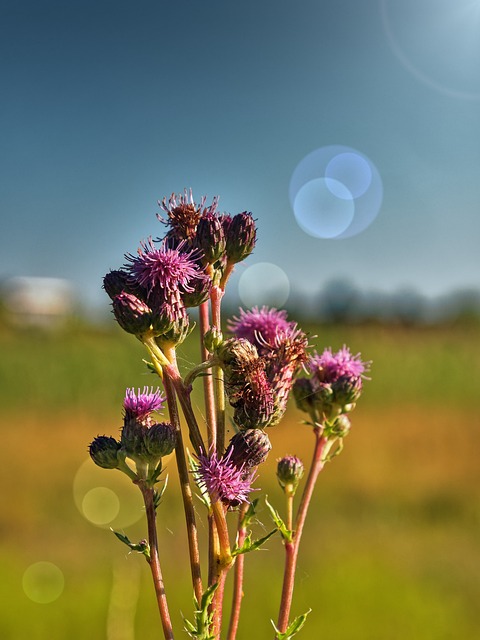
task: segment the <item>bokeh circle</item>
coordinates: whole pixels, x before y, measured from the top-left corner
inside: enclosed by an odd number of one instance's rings
[[[329,178],[317,178],[308,182],[299,189],[294,202],[294,213],[298,224],[307,234],[320,238],[333,238],[338,236],[348,228],[354,218],[355,205],[351,194],[342,182]]]
[[[87,458],[79,468],[75,476],[73,484],[73,494],[75,503],[79,511],[87,520],[96,526],[103,528],[123,528],[131,525],[138,521],[144,514],[142,499],[140,493],[125,475],[116,470],[106,470],[95,465],[91,459]]]
[[[376,218],[380,210],[383,197],[383,184],[377,168],[366,155],[350,147],[339,145],[330,145],[315,150],[303,158],[295,169],[290,180],[289,191],[290,202],[297,222],[304,231],[315,238],[336,239],[352,237],[364,231]]]
[[[22,580],[22,584],[24,592],[28,598],[34,602],[41,604],[48,604],[58,599],[63,591],[65,582],[63,573],[59,567],[52,563],[47,561],[40,561],[31,565],[25,570]]]
[[[243,304],[247,307],[262,305],[277,307],[283,306],[289,297],[290,289],[290,283],[288,277],[284,271],[275,264],[266,262],[261,262],[248,267],[241,275],[238,285],[239,296]]]
[[[380,0],[381,15],[385,34],[391,49],[404,68],[426,86],[452,97],[480,101],[480,75],[478,71],[480,64],[480,2],[476,0],[405,0],[399,2],[393,0]]]

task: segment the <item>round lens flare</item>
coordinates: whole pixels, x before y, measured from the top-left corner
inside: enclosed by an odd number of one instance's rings
[[[321,238],[335,238],[349,227],[354,217],[355,205],[351,194],[342,182],[329,178],[319,178],[308,182],[298,191],[294,204],[294,213],[298,224],[305,232],[314,237]]]
[[[365,230],[375,219],[379,213],[383,197],[383,185],[378,171],[375,166],[364,154],[349,147],[333,145],[317,149],[303,158],[292,174],[289,189],[290,200],[296,221],[302,230],[316,238],[337,239],[355,236]]]
[[[283,306],[289,297],[290,289],[290,283],[287,275],[281,268],[274,264],[270,263],[262,262],[253,265],[247,268],[241,276],[239,281],[238,288],[239,295],[242,302],[246,307],[259,306],[264,306],[279,307]]]
[[[328,184],[335,195],[340,198],[345,198],[344,191],[348,193],[347,199],[358,198],[364,194],[370,186],[372,179],[372,171],[368,162],[361,156],[356,153],[340,153],[334,156],[327,165],[325,169],[325,177],[329,180]],[[337,184],[343,185],[341,190],[336,188]],[[348,184],[348,189],[344,186]]]
[[[118,497],[115,492],[108,488],[104,487],[97,487],[88,491],[83,498],[82,503],[82,511],[86,519],[96,525],[106,525],[112,522],[118,516],[120,509],[120,502]]]
[[[75,503],[79,511],[88,521],[96,526],[107,528],[111,526],[115,528],[123,528],[131,525],[138,521],[144,513],[142,501],[140,492],[133,486],[131,481],[124,475],[115,470],[107,470],[97,467],[88,457],[79,468],[75,476],[73,484],[73,495]]]
[[[429,88],[454,98],[476,101],[480,100],[480,76],[478,72],[480,61],[479,32],[480,24],[480,2],[476,0],[405,0],[401,2],[394,0],[380,0],[380,6],[384,32],[391,49],[399,62],[417,80]]]
[[[41,604],[48,604],[58,599],[64,590],[64,576],[62,571],[55,564],[45,561],[39,561],[29,566],[25,571],[23,575],[22,584],[24,592],[28,598],[34,602]]]

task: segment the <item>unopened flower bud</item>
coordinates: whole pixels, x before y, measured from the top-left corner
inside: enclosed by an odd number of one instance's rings
[[[113,307],[113,312],[118,323],[126,332],[136,335],[141,335],[145,333],[150,329],[152,321],[152,313],[150,307],[144,302],[135,296],[124,292],[114,297],[112,305]]]
[[[223,224],[226,229],[226,250],[228,261],[231,265],[240,262],[250,255],[255,247],[256,235],[256,227],[251,213],[243,212],[230,219],[226,219],[226,223]]]
[[[149,428],[145,434],[144,439],[145,446],[148,453],[155,458],[160,458],[169,455],[175,448],[177,440],[177,437],[175,429],[173,425],[169,423],[164,422],[154,424]]]
[[[145,446],[145,436],[148,430],[148,426],[139,421],[134,417],[125,416],[124,423],[121,433],[121,445],[123,450],[127,456],[137,462],[146,462],[148,457],[148,453]]]
[[[232,463],[238,468],[242,467],[247,471],[253,467],[257,466],[265,461],[272,446],[268,436],[262,429],[246,429],[248,430],[238,432],[232,437],[225,453],[225,456],[229,456]]]
[[[186,308],[198,306],[209,299],[211,287],[211,280],[207,275],[191,278],[189,284],[193,290],[182,294],[182,300]]]
[[[97,436],[91,443],[89,446],[89,453],[92,459],[97,466],[107,469],[114,469],[118,468],[118,461],[117,454],[120,448],[120,443],[116,441],[113,437],[103,436]]]
[[[199,220],[196,231],[196,244],[203,254],[205,262],[209,264],[213,264],[219,260],[225,252],[226,244],[224,230],[220,220],[213,212],[206,212]]]
[[[129,276],[125,271],[121,270],[112,270],[106,274],[103,280],[103,287],[108,295],[112,300],[118,295],[125,291],[128,287],[127,283]]]
[[[256,347],[247,340],[242,338],[238,339],[232,338],[221,343],[216,351],[216,354],[221,361],[224,368],[227,374],[230,368],[232,370],[243,368],[258,358],[258,353]]]
[[[223,335],[221,331],[216,327],[212,327],[204,334],[204,345],[207,350],[211,353],[213,353],[219,349],[223,342]]]
[[[314,406],[314,392],[312,382],[312,380],[307,378],[298,378],[294,383],[292,391],[298,409],[310,414]]]
[[[333,438],[337,437],[342,438],[346,436],[350,430],[351,424],[350,420],[347,415],[341,414],[334,419],[331,423],[327,425],[326,435],[330,436]]]
[[[287,493],[294,494],[300,480],[304,474],[304,466],[302,461],[296,456],[286,456],[278,460],[277,465],[277,478],[280,485]]]
[[[342,376],[332,383],[332,390],[335,403],[342,407],[355,403],[360,398],[362,387],[362,379],[359,377],[346,376]]]

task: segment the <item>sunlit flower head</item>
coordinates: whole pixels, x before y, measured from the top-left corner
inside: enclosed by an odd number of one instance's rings
[[[318,382],[333,383],[342,378],[358,379],[362,378],[369,368],[370,363],[361,361],[360,354],[352,355],[348,347],[344,346],[338,352],[333,353],[331,348],[326,348],[321,355],[316,353],[311,356],[308,363],[308,368]]]
[[[231,461],[231,451],[219,459],[216,454],[207,455],[201,454],[198,458],[198,466],[195,472],[197,476],[200,487],[208,493],[212,501],[220,500],[224,503],[231,506],[236,506],[243,502],[248,502],[249,495],[252,490],[253,475],[246,474],[243,467],[238,467]]]
[[[254,306],[251,310],[245,311],[241,308],[239,315],[232,318],[228,323],[229,330],[232,331],[237,338],[244,338],[256,346],[260,354],[270,351],[278,346],[279,340],[285,337],[294,337],[299,331],[295,322],[287,321],[287,312],[283,310],[278,310],[274,308],[269,309],[266,305],[260,308]]]
[[[204,273],[196,261],[201,256],[198,251],[188,249],[185,243],[181,243],[175,248],[171,248],[166,241],[156,246],[150,237],[146,242],[143,242],[136,256],[129,254],[125,255],[129,264],[126,265],[131,280],[145,288],[149,295],[159,290],[178,291],[182,293],[190,293],[195,289],[192,285],[193,280],[204,277]]]
[[[142,423],[153,411],[160,411],[163,407],[165,402],[165,398],[158,387],[155,392],[153,389],[145,386],[142,393],[139,388],[137,393],[134,388],[127,388],[125,397],[123,403],[126,418],[133,418]]]

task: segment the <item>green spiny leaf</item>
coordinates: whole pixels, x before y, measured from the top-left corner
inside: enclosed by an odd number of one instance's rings
[[[303,627],[305,623],[307,617],[311,610],[310,608],[307,612],[297,617],[290,623],[285,632],[280,632],[272,620],[272,624],[275,630],[276,634],[276,640],[291,640]]]
[[[241,548],[235,546],[232,551],[232,557],[252,551],[253,551],[258,549],[279,529],[275,528],[265,536],[254,541],[252,541],[250,534],[246,536],[245,540]]]
[[[127,546],[133,551],[143,554],[149,561],[150,559],[150,548],[148,543],[146,540],[142,540],[138,543],[132,543],[129,538],[125,535],[121,533],[116,531],[111,528],[111,530],[117,538]]]
[[[292,542],[293,538],[293,531],[287,528],[287,527],[280,515],[268,501],[267,497],[265,497],[265,501],[266,505],[270,512],[272,518],[283,539],[287,542]]]
[[[195,612],[194,611],[195,620],[195,624],[193,624],[185,618],[184,619],[185,629],[190,637],[196,640],[214,640],[215,636],[210,631],[213,615],[208,610],[213,600],[214,594],[218,586],[217,582],[204,592],[200,604],[196,598],[194,598]]]

